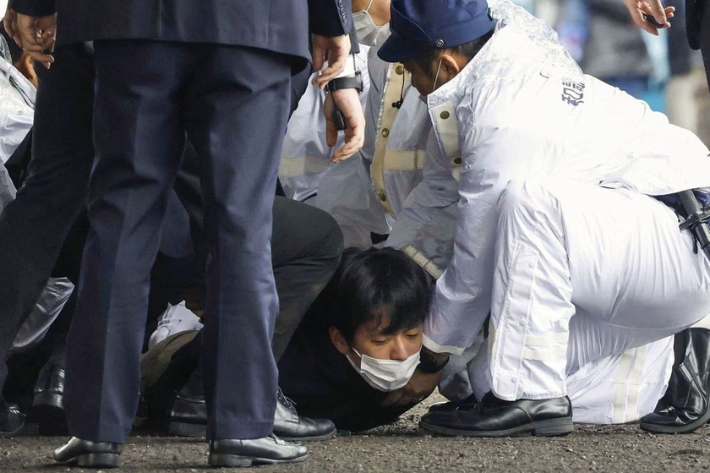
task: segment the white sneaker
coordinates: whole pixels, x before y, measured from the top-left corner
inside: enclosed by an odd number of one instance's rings
[[[177,305],[169,304],[165,312],[160,316],[156,330],[151,335],[149,341],[149,348],[151,348],[170,336],[180,332],[192,330],[200,330],[203,326],[198,316],[196,315],[185,306],[185,301]]]

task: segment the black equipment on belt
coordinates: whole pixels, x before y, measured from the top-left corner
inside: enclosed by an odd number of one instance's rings
[[[680,225],[681,230],[689,229],[692,233],[696,244],[703,250],[710,259],[710,225],[708,222],[710,219],[710,212],[705,205],[701,205],[695,194],[694,190],[688,190],[677,193],[681,204],[687,218]]]

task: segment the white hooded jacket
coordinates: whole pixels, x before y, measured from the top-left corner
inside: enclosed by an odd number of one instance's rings
[[[589,76],[585,76],[557,40],[556,34],[542,22],[505,0],[490,6],[498,25],[490,41],[455,78],[428,96],[428,106],[441,162],[461,163],[455,237],[452,257],[447,269],[437,282],[430,312],[425,322],[424,344],[433,351],[460,354],[473,343],[490,311],[493,273],[493,253],[497,220],[496,206],[501,192],[510,181],[554,176],[611,188],[622,188],[648,195],[662,195],[710,185],[710,161],[707,149],[694,134],[669,124],[665,115],[650,110],[646,104]],[[408,213],[416,213],[417,201],[411,199]]]
[[[347,161],[332,166],[327,160],[331,151],[325,144],[324,132],[315,125],[315,115],[321,115],[322,106],[319,94],[312,90],[307,91],[289,123],[279,174],[288,197],[303,201],[317,195],[314,204],[334,216],[343,230],[347,246],[370,247],[370,232],[385,234],[389,232],[410,193],[422,180],[426,145],[431,126],[426,107],[419,99],[419,93],[411,84],[411,77],[400,64],[389,64],[376,57],[380,42],[370,47],[367,56],[367,87],[362,96],[366,119],[365,142],[362,150]],[[389,35],[389,30],[383,30],[377,40],[384,41]],[[358,56],[360,70],[364,69],[362,56]],[[361,45],[362,54],[369,47]]]

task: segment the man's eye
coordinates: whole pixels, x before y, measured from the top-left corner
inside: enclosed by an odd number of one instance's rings
[[[420,333],[418,332],[416,333],[410,333],[406,335],[407,337],[412,339],[415,338],[419,337]]]
[[[372,344],[373,343],[377,345],[383,345],[387,343],[388,343],[389,339],[383,339],[381,340],[372,340]]]

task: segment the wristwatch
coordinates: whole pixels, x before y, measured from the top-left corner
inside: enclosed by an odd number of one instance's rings
[[[420,362],[417,368],[420,372],[427,374],[432,374],[437,373],[445,367],[449,360],[449,355],[444,353],[441,354],[432,352],[424,347],[423,346],[420,356]]]
[[[327,83],[326,90],[329,92],[334,92],[338,90],[353,88],[357,90],[361,94],[363,90],[363,80],[360,71],[356,71],[354,76],[346,77],[341,77],[333,79]]]

